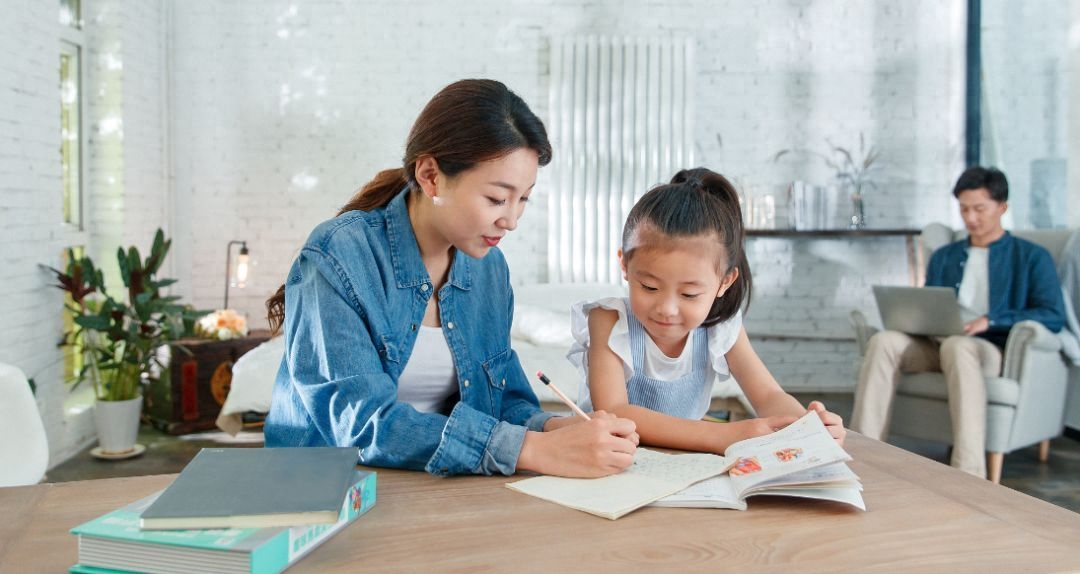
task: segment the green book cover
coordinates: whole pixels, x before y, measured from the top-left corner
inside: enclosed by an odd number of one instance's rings
[[[287,527],[198,530],[143,530],[139,528],[140,514],[160,496],[159,492],[73,528],[70,532],[79,536],[79,563],[71,568],[71,572],[99,573],[104,572],[242,572],[254,574],[279,572],[317,546],[372,507],[376,500],[376,472],[354,471],[354,483],[347,491],[341,504],[338,521],[334,523]]]

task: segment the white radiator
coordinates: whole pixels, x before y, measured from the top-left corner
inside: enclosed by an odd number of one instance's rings
[[[677,170],[693,166],[694,135],[693,130],[693,43],[687,39],[583,37],[553,39],[551,50],[550,121],[548,127],[554,150],[548,217],[548,282],[621,282],[616,251],[620,247],[622,224],[634,201],[655,185],[669,180]]]

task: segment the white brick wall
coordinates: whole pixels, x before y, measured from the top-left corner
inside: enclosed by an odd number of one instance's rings
[[[4,328],[0,330],[0,361],[14,365],[34,379],[38,385],[37,402],[46,426],[53,455],[63,450],[64,432],[63,402],[66,392],[60,381],[62,368],[56,346],[61,331],[60,312],[62,300],[60,291],[50,288],[48,275],[38,264],[60,265],[60,250],[72,236],[61,223],[61,168],[58,151],[59,119],[58,78],[59,48],[57,19],[58,9],[55,4],[1,0],[0,11],[6,15],[0,21],[0,169],[0,259],[4,272],[0,287],[0,301],[4,301]]]
[[[0,335],[0,360],[16,364],[40,380],[39,399],[57,458],[82,443],[63,432],[63,396],[55,342],[59,327],[59,295],[36,264],[57,263],[60,249],[78,239],[108,262],[118,244],[148,246],[153,229],[164,225],[175,239],[171,274],[181,280],[177,290],[201,309],[221,306],[226,242],[247,239],[255,264],[248,290],[231,292],[230,301],[261,327],[263,299],[279,285],[305,236],[379,169],[399,164],[406,132],[421,107],[438,88],[462,77],[493,77],[504,81],[547,117],[549,38],[568,34],[688,35],[696,39],[697,161],[735,178],[751,191],[779,193],[792,178],[827,183],[829,171],[817,160],[772,162],[775,151],[795,147],[824,150],[826,139],[851,147],[861,132],[880,149],[889,169],[886,181],[865,200],[872,227],[913,227],[948,218],[954,209],[949,192],[963,153],[963,6],[944,0],[896,0],[868,3],[792,0],[658,0],[644,4],[607,0],[422,2],[347,2],[343,0],[197,2],[89,0],[85,5],[88,34],[88,235],[71,234],[59,226],[59,165],[56,154],[56,11],[53,2],[0,1],[0,220],[0,259],[7,270],[0,286],[7,328]],[[868,285],[908,280],[902,238],[794,241],[758,238],[748,242],[758,293],[746,323],[753,333],[825,336],[825,340],[757,338],[757,348],[778,379],[794,389],[832,389],[851,384],[855,351],[845,317],[852,307],[874,315]],[[537,195],[518,231],[503,244],[518,283],[544,281],[546,181],[542,173]],[[1024,37],[1051,39],[1033,58],[1051,56],[1065,29],[1050,0],[1021,12]],[[1009,79],[1010,84],[1047,82],[1052,75],[1036,61],[1018,60],[1013,68],[1032,72]],[[1049,130],[1008,126],[1009,141],[1045,141]],[[1017,102],[1037,110],[1051,89],[1034,85]],[[986,2],[989,38],[1005,18],[1001,2]],[[1005,42],[986,59],[1009,56]],[[1022,166],[1009,176],[1022,186]]]
[[[200,308],[220,306],[226,241],[246,238],[259,265],[246,292],[231,292],[232,301],[260,325],[263,299],[279,284],[305,235],[378,170],[398,163],[406,131],[427,98],[443,85],[460,77],[485,76],[503,79],[544,117],[547,110],[547,38],[574,33],[689,34],[697,38],[698,161],[739,179],[753,189],[778,189],[795,177],[824,183],[830,175],[821,161],[772,163],[773,153],[792,146],[824,150],[827,140],[854,147],[860,132],[880,148],[889,168],[887,183],[866,199],[869,224],[879,227],[919,226],[948,216],[952,207],[948,192],[962,154],[962,102],[963,14],[948,2],[930,1],[849,5],[829,2],[701,2],[630,4],[612,1],[539,4],[528,2],[456,4],[452,11],[437,1],[408,6],[330,2],[270,5],[189,3],[176,6],[175,75],[178,238],[190,251],[179,270],[183,287]],[[759,293],[747,323],[752,332],[851,336],[846,317],[851,307],[873,311],[868,285],[881,281],[906,282],[907,264],[902,238],[838,241],[753,240],[750,247]],[[541,190],[518,231],[504,244],[518,282],[544,281],[546,195]],[[328,21],[350,22],[349,34],[319,24]]]
[[[828,174],[820,163],[775,164],[769,159],[777,150],[795,146],[824,149],[826,138],[851,146],[862,131],[893,165],[889,184],[866,201],[872,226],[922,225],[950,207],[948,189],[961,153],[961,96],[953,79],[962,50],[962,14],[943,1],[927,1],[850,6],[827,2],[701,2],[659,2],[637,7],[613,1],[539,3],[529,2],[455,4],[452,10],[439,1],[417,4],[324,2],[298,4],[186,3],[176,6],[174,92],[178,238],[189,249],[179,270],[184,291],[201,307],[221,306],[225,244],[230,239],[247,239],[258,264],[249,288],[230,297],[259,324],[264,297],[280,283],[299,245],[314,224],[327,217],[379,169],[398,163],[407,129],[424,102],[441,86],[460,77],[487,76],[503,79],[543,116],[547,106],[547,38],[574,33],[689,34],[698,39],[698,139],[699,161],[754,185],[775,186],[794,178],[824,180]],[[544,197],[540,197],[506,247],[518,281],[544,281]],[[323,23],[349,22],[349,34]]]

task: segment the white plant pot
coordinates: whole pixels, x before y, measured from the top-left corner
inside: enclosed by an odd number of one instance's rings
[[[110,455],[124,454],[134,451],[138,432],[143,397],[139,396],[133,399],[121,401],[96,401],[94,405],[94,418],[98,436],[99,446],[103,454]]]

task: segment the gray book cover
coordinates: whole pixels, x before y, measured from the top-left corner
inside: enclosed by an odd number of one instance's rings
[[[297,448],[203,448],[157,500],[141,514],[142,528],[201,528],[245,524],[244,517],[252,517],[256,521],[280,522],[274,517],[283,518],[293,525],[318,522],[336,522],[345,492],[353,484],[359,451],[356,447],[301,447]],[[195,526],[193,520],[203,521],[206,526]]]

